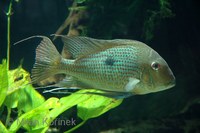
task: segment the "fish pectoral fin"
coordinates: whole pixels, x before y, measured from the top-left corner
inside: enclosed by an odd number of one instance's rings
[[[94,53],[105,50],[106,49],[121,45],[120,43],[115,43],[118,41],[109,40],[105,40],[95,39],[87,37],[73,36],[69,37],[71,36],[59,35],[55,35],[55,36],[61,37],[62,40],[64,44],[65,49],[66,49],[72,54],[73,58],[77,58],[88,55],[92,53]]]
[[[140,80],[136,78],[130,77],[128,82],[125,86],[125,88],[124,88],[126,92],[131,92],[136,86],[140,81]]]

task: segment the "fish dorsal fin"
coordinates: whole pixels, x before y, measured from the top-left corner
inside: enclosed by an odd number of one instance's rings
[[[122,44],[117,43],[113,40],[103,40],[95,39],[87,37],[79,37],[81,36],[72,37],[60,35],[58,35],[62,40],[64,44],[64,47],[72,54],[74,58],[76,58],[91,54],[91,53],[95,53],[99,51],[102,51],[106,49],[121,45]]]

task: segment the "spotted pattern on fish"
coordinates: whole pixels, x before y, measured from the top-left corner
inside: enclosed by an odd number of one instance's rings
[[[70,71],[72,75],[90,85],[96,87],[101,88],[105,90],[114,88],[119,91],[123,91],[124,87],[128,81],[128,77],[130,77],[134,75],[138,75],[139,69],[136,64],[137,64],[137,48],[136,48],[132,46],[120,46],[112,48],[111,48],[101,52],[94,54],[88,55],[88,57],[80,59],[77,62],[76,60],[74,66],[74,71]],[[105,63],[110,56],[115,62],[111,65],[106,65]],[[123,81],[123,84],[120,82]]]

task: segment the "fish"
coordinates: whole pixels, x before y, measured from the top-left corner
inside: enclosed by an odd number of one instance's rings
[[[39,45],[37,46],[36,51],[35,63],[33,67],[31,76],[33,84],[36,84],[43,80],[47,79],[52,76],[56,75],[63,74],[67,76],[69,80],[66,80],[66,87],[75,86],[81,89],[93,88],[99,90],[106,92],[99,95],[104,95],[110,97],[114,96],[127,97],[134,95],[140,95],[162,91],[174,87],[176,83],[174,74],[165,60],[154,50],[146,44],[142,42],[134,40],[124,39],[116,39],[110,40],[96,39],[88,37],[74,36],[56,35],[60,37],[64,45],[63,47],[73,56],[69,59],[62,57],[53,43],[48,37],[43,36],[43,38]]]

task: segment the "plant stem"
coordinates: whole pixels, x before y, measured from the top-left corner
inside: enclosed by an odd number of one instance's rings
[[[6,13],[7,17],[7,72],[9,70],[10,56],[10,18],[12,14],[12,0],[11,0],[9,4],[8,12]],[[7,106],[8,114],[7,112],[6,125],[5,123],[6,127],[8,126],[10,122],[11,108],[8,108]]]
[[[9,111],[7,113],[6,122],[5,126],[8,127],[10,123],[10,118],[11,112],[11,108],[7,107],[7,111]]]
[[[7,18],[7,70],[9,70],[10,56],[10,18],[12,14],[12,0],[11,0],[9,6],[7,14],[6,12]]]

